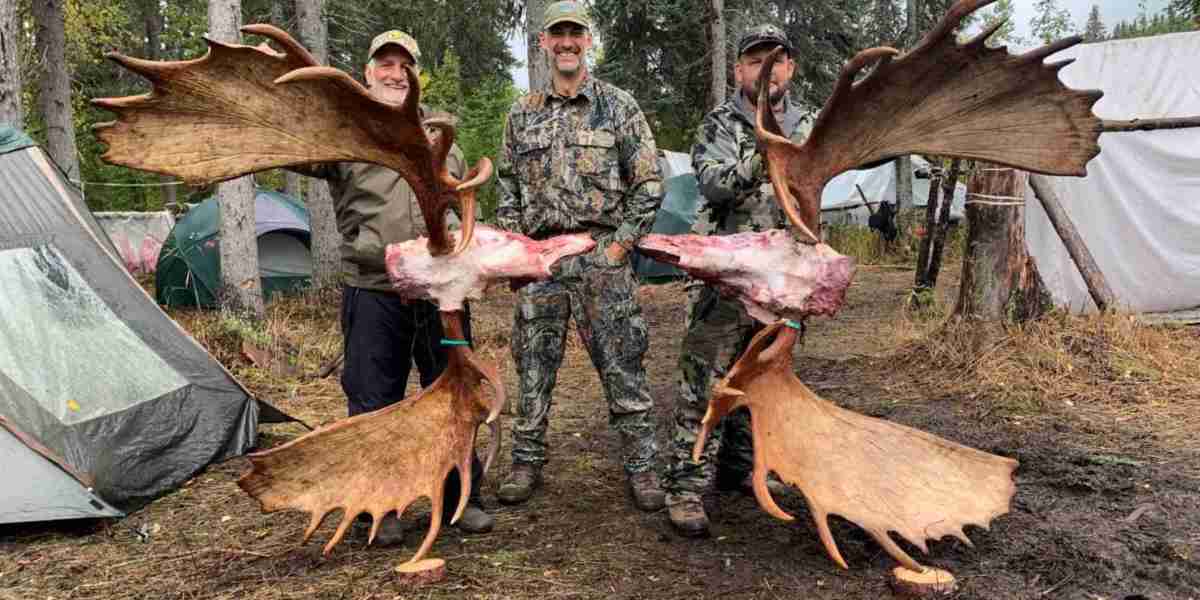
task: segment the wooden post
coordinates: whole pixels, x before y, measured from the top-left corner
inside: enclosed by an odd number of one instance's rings
[[[1065,210],[1053,189],[1052,184],[1046,176],[1031,174],[1029,181],[1034,192],[1084,280],[1092,297],[1101,312],[1115,307],[1116,297],[1107,281]]]
[[[994,320],[1024,321],[1035,318],[1053,306],[1025,244],[1023,194],[1028,174],[1011,168],[979,163],[968,184],[968,198],[966,208],[968,227],[967,247],[963,262],[961,288],[954,316]]]
[[[929,276],[930,270],[930,258],[932,246],[933,234],[937,224],[936,220],[937,216],[938,180],[940,165],[930,164],[930,185],[927,200],[925,220],[925,233],[920,242],[914,284],[914,293],[933,287]]]
[[[955,158],[951,162],[949,172],[942,178],[941,193],[942,202],[940,206],[936,231],[931,232],[932,243],[927,276],[930,288],[936,287],[938,277],[940,270],[945,241],[949,231],[950,215],[958,178],[961,171],[962,159]]]

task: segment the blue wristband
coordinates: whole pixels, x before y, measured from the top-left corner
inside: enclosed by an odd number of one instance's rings
[[[785,320],[785,325],[793,329],[799,330],[803,330],[803,324],[797,322],[790,319]]]

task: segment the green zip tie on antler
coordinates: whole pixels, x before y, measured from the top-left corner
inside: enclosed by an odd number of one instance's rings
[[[468,346],[469,344],[468,340],[445,339],[440,339],[440,346]]]

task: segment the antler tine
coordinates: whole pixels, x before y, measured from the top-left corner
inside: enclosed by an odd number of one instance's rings
[[[988,26],[979,34],[967,42],[966,46],[971,47],[975,47],[984,45],[988,39],[1007,23],[1007,19],[1002,18]]]
[[[408,120],[415,122],[420,120],[420,103],[422,91],[418,74],[414,66],[405,64],[405,70],[409,86],[409,91],[406,95],[404,102],[401,109],[403,117]]]
[[[1029,51],[1018,56],[1019,60],[1027,62],[1042,61],[1047,57],[1067,48],[1073,47],[1083,41],[1082,36],[1071,36],[1054,42]]]
[[[246,33],[260,35],[276,42],[281,45],[290,62],[296,63],[296,69],[305,66],[316,66],[321,63],[301,44],[286,32],[270,24],[252,24],[241,27],[241,32]]]
[[[998,0],[958,0],[947,12],[935,27],[918,44],[909,54],[915,54],[938,43],[944,38],[951,35],[966,17],[981,8],[993,3]]]

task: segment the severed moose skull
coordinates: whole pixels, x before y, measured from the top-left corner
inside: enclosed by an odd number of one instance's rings
[[[428,237],[388,246],[386,256],[387,271],[396,290],[405,297],[434,300],[442,311],[462,310],[465,298],[479,299],[489,286],[503,279],[532,280],[549,278],[551,266],[561,258],[588,251],[595,247],[595,241],[586,233],[557,236],[543,241],[536,241],[522,235],[480,225],[475,230],[472,241],[459,254],[434,256],[430,251]],[[453,231],[450,236],[457,241],[461,234]]]

